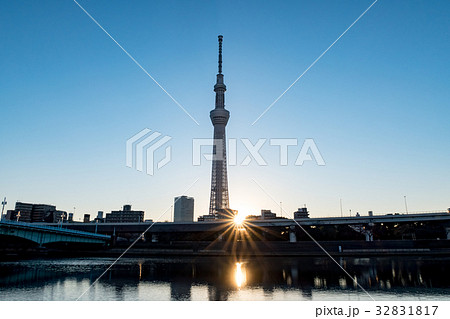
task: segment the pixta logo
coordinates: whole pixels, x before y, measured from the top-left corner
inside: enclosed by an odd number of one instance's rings
[[[162,134],[156,131],[151,131],[150,129],[146,128],[133,136],[126,141],[126,166],[131,168],[135,167],[135,169],[142,172],[144,168],[144,163],[146,163],[146,173],[151,176],[154,175],[155,165],[155,152],[165,145],[165,144],[173,138],[168,136],[161,137]],[[165,157],[156,162],[156,168],[159,169],[168,164],[171,160],[171,145],[165,147]]]

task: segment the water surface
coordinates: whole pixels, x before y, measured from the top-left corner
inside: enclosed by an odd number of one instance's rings
[[[87,291],[81,300],[287,300],[370,300],[367,294],[360,288],[330,258],[254,258],[240,260],[221,258],[180,258],[163,259],[157,258],[123,258],[116,264],[97,282],[89,288],[115,259],[111,258],[86,258],[40,259],[0,262],[0,300],[76,300],[83,292]],[[400,257],[396,258],[337,258],[338,263],[376,300],[450,300],[450,277],[448,273],[450,258],[418,257]]]

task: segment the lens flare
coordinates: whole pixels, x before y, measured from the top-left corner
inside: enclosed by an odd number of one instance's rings
[[[235,281],[238,288],[240,288],[245,284],[246,280],[246,273],[242,266],[242,263],[236,263],[235,277]]]

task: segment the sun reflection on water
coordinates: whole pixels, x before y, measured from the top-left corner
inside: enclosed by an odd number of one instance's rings
[[[246,282],[246,272],[244,267],[243,269],[243,264],[241,263],[236,263],[235,277],[235,281],[238,288],[241,288]]]

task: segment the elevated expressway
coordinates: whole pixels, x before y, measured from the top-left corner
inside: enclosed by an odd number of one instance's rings
[[[289,227],[289,229],[295,229],[298,225],[305,226],[340,225],[348,225],[356,230],[356,228],[363,229],[366,233],[373,225],[384,223],[403,223],[440,222],[447,230],[447,238],[450,239],[450,213],[444,212],[436,213],[391,214],[383,215],[364,216],[346,217],[322,217],[318,218],[286,219],[254,220],[249,220],[245,221],[245,227],[265,228],[270,229],[270,228]],[[125,233],[141,233],[148,229],[147,233],[172,233],[195,232],[211,232],[220,231],[227,227],[232,223],[228,220],[217,220],[213,221],[193,222],[160,222],[150,223],[146,222],[140,223],[63,223],[64,228],[82,231],[112,235],[119,235]],[[370,234],[366,235],[366,240],[371,241]],[[40,224],[48,226],[55,224]]]

